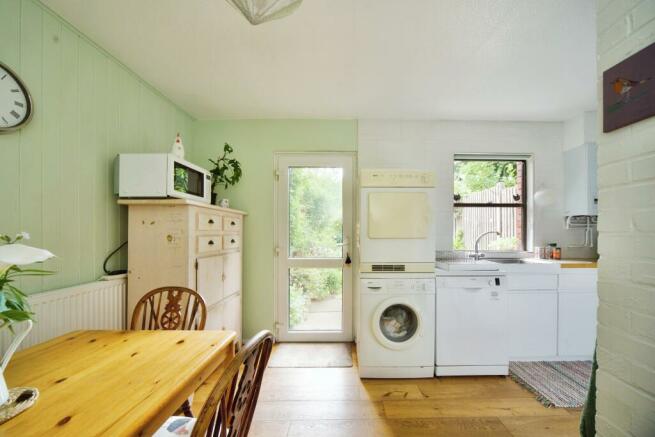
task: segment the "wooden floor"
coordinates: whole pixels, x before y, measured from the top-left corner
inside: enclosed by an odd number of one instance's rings
[[[250,436],[254,437],[393,436],[464,436],[468,437],[487,436],[578,436],[579,410],[547,408],[534,399],[534,395],[510,379],[502,377],[447,377],[427,379],[359,380],[357,367],[349,368],[269,368],[266,372]],[[353,351],[353,359],[356,367],[356,356]]]

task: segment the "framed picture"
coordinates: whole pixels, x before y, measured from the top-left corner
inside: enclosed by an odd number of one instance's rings
[[[603,132],[609,132],[655,115],[655,43],[654,43],[607,70],[603,74]]]

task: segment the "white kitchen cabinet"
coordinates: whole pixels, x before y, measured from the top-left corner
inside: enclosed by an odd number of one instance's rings
[[[128,206],[128,274],[127,321],[131,316],[134,306],[142,296],[152,289],[165,286],[180,286],[196,290],[205,300],[207,307],[206,329],[228,329],[236,331],[239,339],[241,338],[241,306],[242,262],[241,243],[243,235],[243,212],[183,199],[120,199],[118,203]]]
[[[558,308],[559,312],[558,329],[558,356],[565,358],[585,358],[590,359],[593,355],[596,337],[596,315],[598,303],[597,293],[593,291],[581,292],[560,292],[558,296]]]
[[[558,298],[556,290],[540,290],[518,291],[508,291],[509,317],[509,353],[510,359],[529,359],[550,358],[557,355],[557,322]]]
[[[568,150],[564,152],[565,216],[586,215],[597,215],[597,202],[598,198],[597,185],[597,146],[593,143],[586,143]]]
[[[564,359],[592,359],[596,338],[598,301],[597,286],[597,269],[563,269],[560,275],[558,294],[558,355]]]
[[[225,275],[224,280],[224,295],[226,298],[241,291],[241,252],[231,252],[233,253],[228,253],[223,256],[224,268]]]
[[[204,299],[207,306],[211,306],[224,298],[224,284],[223,279],[224,257],[220,255],[214,256],[210,256],[198,258],[196,267],[197,273],[197,291]]]
[[[236,331],[240,337],[242,320],[241,307],[241,292],[234,294],[225,299],[224,304],[224,329]]]
[[[221,330],[225,329],[225,303],[222,301],[207,307],[207,319],[205,327],[206,330]]]

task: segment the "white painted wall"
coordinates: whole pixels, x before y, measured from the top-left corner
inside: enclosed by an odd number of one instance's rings
[[[550,242],[557,242],[564,248],[564,256],[575,257],[588,257],[594,255],[594,251],[587,249],[567,249],[565,245],[579,243],[584,238],[581,230],[568,231],[564,229],[563,212],[563,148],[564,124],[560,122],[533,123],[528,122],[404,121],[364,120],[358,123],[358,151],[360,168],[391,167],[427,169],[435,171],[437,179],[436,204],[437,250],[452,250],[453,156],[457,153],[529,153],[534,155],[534,190],[551,189],[555,198],[555,203],[545,207],[534,206],[534,245],[540,246]]]
[[[565,122],[564,123],[564,133],[563,146],[564,150],[571,149],[586,143],[596,143],[597,139],[597,111],[587,111],[574,118]]]
[[[655,436],[655,189],[655,116],[642,121],[606,134],[600,133],[602,124],[599,120],[599,246],[601,257],[599,268],[598,357],[596,430],[598,436]],[[601,89],[602,72],[645,47],[655,42],[655,0],[598,1],[598,89]],[[598,93],[599,107],[602,108],[602,94]]]

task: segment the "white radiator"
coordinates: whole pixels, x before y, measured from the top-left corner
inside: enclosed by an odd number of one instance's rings
[[[125,329],[126,278],[105,281],[98,281],[61,289],[36,294],[28,297],[32,310],[35,314],[35,322],[32,330],[21,345],[20,349],[34,345],[75,330],[88,329],[112,329],[116,330]],[[3,353],[7,349],[12,337],[8,330],[4,329],[0,337],[0,347]],[[22,329],[21,325],[17,325],[16,330]]]

